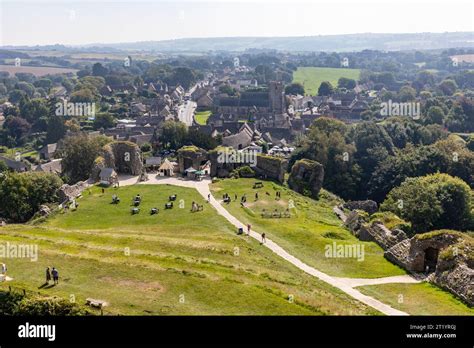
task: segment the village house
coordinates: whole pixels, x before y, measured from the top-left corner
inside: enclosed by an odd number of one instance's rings
[[[60,175],[62,172],[62,159],[53,159],[52,161],[45,163],[37,165],[33,170],[39,172],[52,173]]]
[[[43,147],[39,152],[40,159],[45,160],[49,160],[53,158],[55,153],[57,150],[57,143],[51,143],[53,144],[48,144]]]
[[[4,156],[0,156],[0,161],[6,162],[5,163],[10,170],[17,172],[25,172],[29,170],[30,170],[30,166],[27,164],[21,161],[16,161]]]

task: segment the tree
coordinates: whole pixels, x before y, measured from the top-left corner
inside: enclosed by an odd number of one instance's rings
[[[0,177],[2,174],[3,173],[8,171],[8,167],[4,161],[2,160],[0,160]]]
[[[18,82],[17,86],[16,87],[17,89],[22,91],[25,92],[28,97],[33,97],[35,90],[35,86],[34,88],[33,84],[26,82]]]
[[[57,142],[65,136],[67,130],[65,124],[64,118],[61,116],[53,116],[48,119],[47,127],[47,131],[46,142],[49,143],[55,143]]]
[[[450,79],[444,79],[438,86],[440,90],[441,90],[444,95],[448,96],[452,96],[455,92],[458,87],[455,81]]]
[[[97,114],[94,120],[93,125],[94,129],[97,130],[103,128],[103,129],[107,129],[111,128],[115,126],[115,120],[113,116],[109,113],[101,113]]]
[[[103,77],[107,75],[108,71],[108,69],[104,67],[101,63],[95,63],[92,68],[92,74],[95,76],[101,76]]]
[[[22,138],[28,134],[32,126],[24,119],[20,117],[8,116],[3,126],[9,136],[11,136],[18,144]]]
[[[348,90],[351,90],[355,88],[356,86],[356,81],[353,79],[348,78],[344,77],[340,77],[338,81],[338,88],[344,88]]]
[[[437,229],[444,229],[467,230],[472,221],[471,210],[471,191],[468,185],[464,181],[446,174],[440,174],[438,173],[422,177],[409,178],[404,181],[400,186],[393,189],[388,195],[386,199],[381,206],[381,210],[390,211],[410,222],[415,232],[419,233]]]
[[[437,106],[433,106],[429,108],[426,119],[425,121],[430,124],[437,124],[442,125],[444,120],[445,115],[443,109]]]
[[[101,148],[110,140],[104,137],[89,137],[84,134],[68,137],[62,140],[61,149],[58,154],[62,159],[62,163],[63,173],[66,174],[69,179],[70,183],[75,183],[89,178],[91,174],[92,169],[95,159],[99,156]]]
[[[325,81],[321,83],[318,89],[318,96],[328,96],[332,94],[333,94],[334,89],[330,82],[326,81]]]
[[[186,139],[185,142],[189,145],[194,145],[200,148],[202,148],[206,150],[210,150],[213,149],[219,145],[218,141],[210,135],[206,134],[202,132],[197,129],[190,129],[187,133]]]
[[[163,147],[177,150],[183,146],[186,139],[187,133],[187,127],[185,123],[168,120],[163,123],[162,133],[160,137],[160,142],[165,146]]]
[[[89,89],[84,88],[73,92],[71,95],[70,102],[85,102],[89,103],[93,102],[95,97],[94,96],[93,92]]]
[[[173,70],[171,75],[167,80],[170,85],[180,85],[186,89],[190,88],[192,84],[196,81],[196,76],[195,72],[191,69],[186,67],[178,67]]]
[[[27,172],[25,173],[9,173],[0,179],[0,215],[15,222],[24,222],[30,219],[38,210],[41,204],[53,203],[58,201],[57,193],[63,182],[56,174],[36,172]]]
[[[288,95],[305,95],[305,91],[304,86],[300,83],[293,83],[285,87],[285,94]]]
[[[28,121],[28,122],[33,124],[34,122],[38,121],[41,117],[45,117],[49,115],[50,111],[44,99],[40,99],[38,98],[29,100],[29,99],[24,98],[20,101],[19,108],[20,112],[20,116]]]
[[[416,90],[413,88],[409,86],[403,86],[400,90],[398,94],[398,97],[401,102],[405,102],[412,101],[416,99]]]

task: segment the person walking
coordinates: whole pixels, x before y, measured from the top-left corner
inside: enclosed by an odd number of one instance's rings
[[[51,272],[49,267],[47,267],[46,272],[46,284],[50,284],[49,283],[51,279]]]
[[[212,195],[208,194],[208,202],[210,202],[211,196]]]
[[[53,267],[51,273],[53,278],[53,282],[55,285],[59,283],[59,274],[58,270]]]
[[[7,267],[5,263],[2,263],[0,269],[0,274],[2,275],[6,275],[7,271]]]
[[[262,239],[261,245],[262,244],[266,243],[266,237],[265,233],[262,233],[261,237]]]
[[[248,224],[247,227],[247,234],[249,237],[251,229],[251,224]]]

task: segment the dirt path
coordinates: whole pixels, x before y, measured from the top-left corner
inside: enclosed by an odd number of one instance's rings
[[[387,315],[408,315],[408,313],[398,310],[384,303],[369,296],[363,294],[353,287],[364,285],[392,283],[416,283],[418,281],[408,275],[373,279],[343,278],[333,277],[306,264],[294,256],[290,254],[277,244],[271,240],[267,238],[265,243],[262,245],[268,248],[278,255],[303,271],[335,287],[354,298],[362,302]],[[241,222],[227,211],[211,193],[209,187],[211,180],[193,181],[177,178],[157,178],[153,175],[149,175],[149,180],[139,184],[166,184],[194,188],[207,200],[210,194],[210,203],[217,211],[221,215],[233,225],[237,228],[243,228],[246,233],[247,227]],[[126,186],[134,184],[137,182],[136,178],[128,178],[120,182],[120,186]],[[251,229],[250,236],[261,242],[261,234]]]

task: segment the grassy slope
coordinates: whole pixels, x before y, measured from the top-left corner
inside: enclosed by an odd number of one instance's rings
[[[248,194],[247,208],[240,208],[240,201],[231,203],[225,207],[243,222],[251,224],[259,232],[265,232],[269,238],[273,240],[308,264],[333,276],[345,277],[374,278],[404,274],[403,270],[386,260],[383,256],[383,249],[373,242],[361,242],[346,229],[341,226],[341,222],[332,211],[333,203],[323,199],[317,201],[301,196],[293,191],[271,182],[265,182],[264,187],[260,189],[252,189],[254,179],[226,179],[212,185],[212,189],[217,198],[227,191],[233,199],[235,192],[240,198],[244,193]],[[358,261],[354,258],[325,258],[325,246],[334,242],[341,244],[359,244],[364,245],[365,257],[363,261]],[[292,210],[292,217],[279,219],[261,218],[260,214],[263,208],[273,211],[276,207],[280,211],[287,208],[289,200],[293,200],[296,208]],[[282,198],[279,202],[275,200],[275,190],[282,190]],[[256,191],[260,192],[258,202],[254,202],[254,196]],[[270,196],[265,194],[270,192]]]
[[[474,309],[468,307],[462,302],[457,299],[452,295],[428,283],[423,283],[419,284],[386,284],[357,287],[361,292],[378,299],[383,299],[384,302],[396,308],[414,315],[474,315]]]
[[[205,204],[196,190],[169,186],[140,185],[107,190],[104,196],[97,187],[84,194],[78,210],[56,215],[39,225],[11,225],[0,229],[0,243],[39,244],[39,262],[22,259],[0,260],[7,263],[12,282],[0,284],[0,289],[10,285],[68,298],[72,293],[80,304],[88,297],[103,299],[110,303],[106,313],[141,315],[152,314],[197,315],[201,314],[296,315],[341,314],[375,314],[375,311],[297,269],[254,241],[235,235],[234,229]],[[48,266],[58,267],[62,281],[59,286],[37,290],[43,282],[44,269]],[[185,199],[185,209],[162,210],[168,196],[175,194]],[[140,214],[131,216],[130,211],[132,197],[138,193],[143,197]],[[204,204],[204,212],[191,213],[189,209],[192,200]],[[110,204],[112,193],[117,193],[122,201],[118,206]],[[159,215],[149,216],[149,209],[155,205],[160,209]],[[294,302],[287,301],[290,294],[294,296]]]
[[[404,270],[392,264],[383,257],[383,251],[376,243],[362,242],[355,238],[349,231],[342,227],[340,222],[332,211],[334,203],[327,199],[322,198],[317,201],[304,197],[292,191],[272,182],[264,182],[264,188],[256,190],[251,187],[256,179],[226,179],[211,185],[215,196],[220,197],[225,191],[233,198],[236,192],[240,197],[243,193],[247,193],[247,208],[241,208],[239,202],[233,202],[225,206],[231,213],[246,223],[251,223],[253,228],[260,232],[265,232],[267,236],[275,241],[291,253],[310,265],[333,276],[369,278],[405,274]],[[421,284],[389,284],[360,287],[361,292],[378,299],[387,304],[411,314],[438,315],[451,314],[456,315],[473,313],[472,309],[456,299],[449,293],[427,283]],[[334,243],[360,243],[365,245],[365,260],[360,262],[352,258],[326,258],[324,254],[324,245]],[[262,219],[259,214],[263,208],[270,210],[287,208],[289,200],[293,200],[297,209],[291,210],[293,217],[288,219]],[[403,294],[405,298],[405,303],[401,305],[397,303],[398,294]],[[280,202],[275,200],[275,190],[281,190],[282,198]],[[259,194],[259,200],[255,203],[254,196],[257,190]]]
[[[293,72],[293,82],[298,82],[304,84],[306,95],[317,95],[318,89],[322,81],[328,81],[334,86],[332,87],[337,87],[337,82],[340,77],[344,77],[353,79],[358,80],[360,75],[360,69],[338,68],[307,67],[298,67],[297,71]]]
[[[200,125],[206,125],[207,120],[211,115],[212,112],[208,110],[204,111],[196,112],[195,115],[195,121]]]

